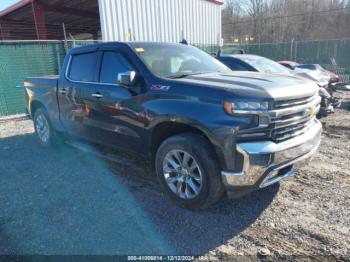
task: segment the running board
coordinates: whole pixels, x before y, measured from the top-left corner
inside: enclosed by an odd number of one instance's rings
[[[107,153],[105,153],[95,148],[91,145],[87,143],[76,141],[67,140],[65,143],[70,146],[74,148],[94,156],[101,158],[103,158],[121,165],[129,167],[139,172],[145,172],[145,170],[139,162],[135,161],[119,155]]]

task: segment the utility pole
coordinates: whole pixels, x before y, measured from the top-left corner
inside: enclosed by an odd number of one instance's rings
[[[66,32],[65,23],[62,23],[63,32],[64,38],[64,45],[65,51],[67,54],[68,49],[67,40],[67,36]]]
[[[293,60],[293,48],[294,38],[291,39],[290,55],[290,60]]]

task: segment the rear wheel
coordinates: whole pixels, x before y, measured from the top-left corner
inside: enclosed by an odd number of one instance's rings
[[[163,189],[167,195],[179,205],[186,208],[194,210],[205,209],[219,200],[223,193],[223,186],[220,177],[216,157],[213,153],[210,145],[206,139],[199,135],[187,133],[168,138],[162,143],[157,152],[155,163],[158,179]]]
[[[35,131],[39,142],[43,147],[56,146],[62,143],[62,137],[53,129],[47,112],[45,108],[40,108],[36,110],[33,118]]]

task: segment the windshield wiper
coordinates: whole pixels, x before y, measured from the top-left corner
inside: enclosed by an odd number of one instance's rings
[[[181,78],[183,78],[191,75],[193,74],[176,74],[178,75],[174,75],[166,76],[166,78],[174,79]]]
[[[166,76],[166,78],[175,79],[183,78],[189,76],[202,74],[211,73],[209,72],[197,72],[195,73],[183,73],[175,75]]]

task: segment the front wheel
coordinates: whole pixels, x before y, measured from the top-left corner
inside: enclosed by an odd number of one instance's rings
[[[60,144],[62,140],[61,136],[52,128],[48,114],[45,108],[40,108],[36,110],[33,118],[35,131],[39,142],[41,145],[45,147],[56,146]]]
[[[223,187],[220,176],[216,157],[211,146],[205,138],[195,134],[187,133],[174,136],[167,139],[162,143],[157,152],[155,163],[158,180],[166,194],[179,205],[189,209],[196,210],[205,209],[219,200],[223,193]]]

